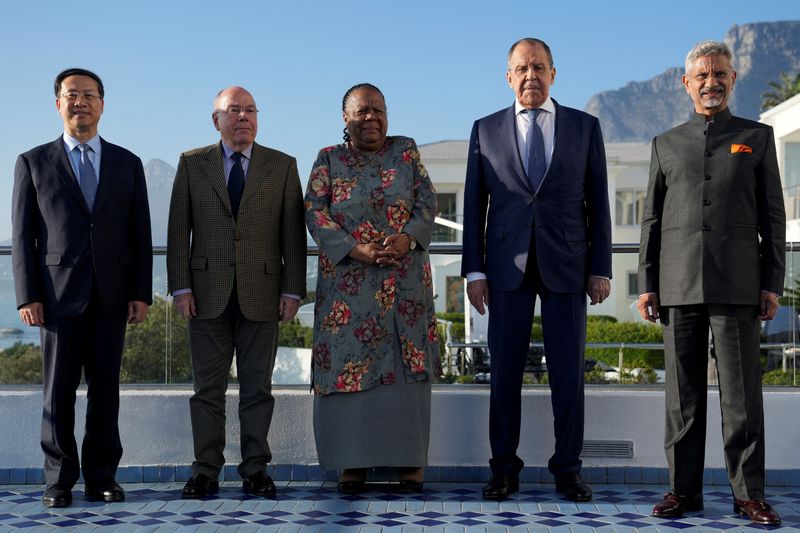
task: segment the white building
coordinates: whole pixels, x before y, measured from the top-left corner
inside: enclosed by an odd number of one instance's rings
[[[612,242],[617,243],[638,243],[643,204],[648,177],[650,150],[650,143],[607,143],[606,147],[609,185],[609,197],[613,227]],[[438,217],[459,223],[463,222],[464,186],[468,141],[444,141],[420,146],[422,161],[427,168],[436,189],[439,206]],[[589,307],[589,314],[612,315],[623,321],[635,320],[639,316],[630,308],[638,296],[636,286],[637,254],[615,254],[613,264],[612,296],[601,305]],[[460,256],[445,256],[437,255],[432,257],[437,312],[464,311],[464,282],[460,275]],[[437,225],[434,235],[434,242],[462,243],[461,231]]]

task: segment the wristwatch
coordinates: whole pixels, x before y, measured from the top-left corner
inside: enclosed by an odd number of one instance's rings
[[[407,236],[409,240],[409,248],[410,250],[414,250],[417,246],[417,242],[413,235],[412,235],[408,233],[402,233]]]

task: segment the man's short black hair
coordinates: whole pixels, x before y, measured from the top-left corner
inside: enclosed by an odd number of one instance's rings
[[[54,91],[57,98],[60,96],[61,85],[64,79],[70,76],[77,75],[86,76],[91,78],[97,82],[100,99],[104,98],[104,87],[102,81],[98,75],[88,70],[80,68],[70,68],[61,72],[56,76],[54,86]]]

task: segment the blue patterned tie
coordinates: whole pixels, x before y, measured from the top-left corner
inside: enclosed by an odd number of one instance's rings
[[[231,157],[235,161],[229,175],[227,187],[234,217],[237,217],[243,193],[245,182],[244,170],[241,162],[242,154],[238,152],[234,152]]]
[[[537,191],[545,174],[546,166],[544,142],[543,133],[536,120],[543,109],[527,110],[529,118],[529,126],[526,136],[527,158],[527,170],[528,178],[534,193]]]
[[[97,175],[88,155],[92,148],[86,144],[80,144],[78,147],[81,153],[79,168],[79,182],[80,188],[90,211],[94,211],[93,210],[98,184]]]

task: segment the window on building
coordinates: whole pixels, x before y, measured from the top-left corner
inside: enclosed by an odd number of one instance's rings
[[[438,207],[437,216],[444,219],[457,222],[457,208],[456,193],[437,193],[437,203]],[[435,223],[432,238],[432,242],[458,242],[457,230]]]
[[[628,298],[638,299],[638,274],[635,270],[631,272],[627,272],[627,294]]]
[[[646,191],[638,189],[621,189],[616,192],[615,215],[617,226],[625,226],[640,225],[643,219],[645,195]]]

